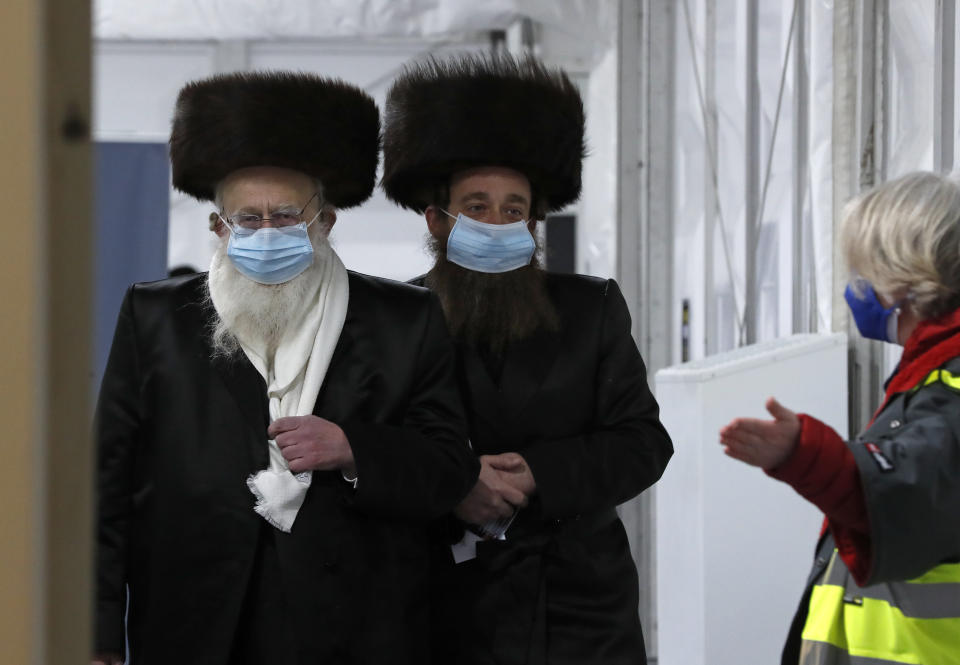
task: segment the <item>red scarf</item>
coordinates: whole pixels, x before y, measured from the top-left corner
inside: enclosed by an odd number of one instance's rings
[[[960,356],[960,308],[934,319],[921,321],[905,343],[904,350],[897,371],[888,384],[883,406],[876,413],[880,412],[893,395],[910,390],[927,377],[930,373],[953,358]]]

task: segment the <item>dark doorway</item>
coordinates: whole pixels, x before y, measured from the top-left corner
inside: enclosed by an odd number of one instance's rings
[[[571,214],[547,215],[546,226],[546,268],[552,272],[565,273],[574,273],[576,257],[576,216]]]

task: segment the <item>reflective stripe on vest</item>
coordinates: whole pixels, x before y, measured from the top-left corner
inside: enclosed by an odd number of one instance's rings
[[[955,390],[960,390],[960,377],[945,369],[938,369],[932,371],[926,378],[912,389],[912,391],[918,390],[922,387],[939,382]]]
[[[800,665],[878,665],[882,664],[955,665],[960,663],[960,564],[940,564],[921,576],[909,581],[858,587],[835,549],[823,578],[812,589],[808,616],[802,635]]]

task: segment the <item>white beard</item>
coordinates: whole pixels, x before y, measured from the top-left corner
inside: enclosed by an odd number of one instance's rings
[[[229,357],[240,352],[240,341],[267,357],[273,355],[284,332],[297,324],[305,312],[308,299],[316,296],[325,263],[332,251],[328,240],[329,226],[318,223],[310,228],[309,233],[314,252],[313,262],[304,272],[284,283],[272,285],[261,284],[246,277],[237,270],[227,254],[227,238],[218,245],[211,262],[208,278],[208,298],[218,315],[211,336],[214,357]]]

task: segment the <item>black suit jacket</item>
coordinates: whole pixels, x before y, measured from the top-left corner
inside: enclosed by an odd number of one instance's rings
[[[504,541],[480,542],[477,560],[450,567],[440,578],[441,594],[448,590],[443,618],[456,615],[458,620],[440,632],[442,650],[457,652],[456,661],[470,663],[633,664],[646,662],[638,615],[638,579],[623,526],[615,514],[615,507],[639,494],[660,477],[674,448],[659,420],[659,408],[648,387],[645,367],[632,336],[629,311],[615,281],[582,276],[546,273],[546,287],[561,319],[558,333],[542,331],[508,348],[499,383],[494,382],[475,348],[459,348],[460,381],[469,420],[471,446],[478,455],[517,451],[528,461],[538,488],[530,505],[519,512]]]
[[[349,310],[313,413],[341,425],[351,443],[360,479],[355,490],[335,472],[317,472],[290,534],[274,531],[253,510],[254,499],[246,484],[247,476],[267,466],[268,411],[264,381],[245,357],[212,361],[209,334],[213,311],[204,301],[205,275],[132,286],[124,300],[100,394],[97,417],[98,458],[97,651],[123,651],[124,608],[129,599],[128,633],[134,663],[227,663],[263,528],[273,531],[284,599],[293,622],[300,662],[422,662],[428,627],[423,583],[429,566],[426,522],[452,509],[476,480],[478,465],[466,446],[466,430],[454,374],[454,355],[436,298],[424,289],[349,273]]]

